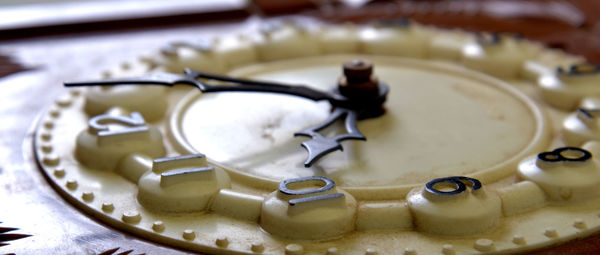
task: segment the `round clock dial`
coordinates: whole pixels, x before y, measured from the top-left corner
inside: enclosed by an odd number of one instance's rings
[[[198,252],[222,254],[441,254],[523,252],[596,233],[600,227],[598,192],[600,177],[597,120],[600,102],[594,83],[600,79],[597,68],[578,59],[510,35],[483,36],[403,24],[397,26],[357,27],[326,26],[313,31],[287,25],[251,38],[242,37],[218,39],[212,47],[178,43],[160,54],[148,63],[129,64],[127,69],[109,71],[111,78],[133,77],[119,82],[138,86],[110,86],[71,90],[43,115],[37,128],[34,147],[40,167],[60,194],[89,214],[113,226],[145,238]],[[376,79],[389,87],[383,115],[357,120],[355,129],[353,118],[360,115],[359,108],[345,108],[335,105],[340,96],[357,99],[334,89],[351,80],[342,65],[358,58],[372,62]],[[313,145],[338,135],[352,135],[355,140],[343,141],[310,165],[305,162]],[[326,96],[327,101],[263,92],[289,87],[284,84],[301,84],[309,87],[296,90]],[[247,79],[241,80],[218,76],[191,77],[198,73],[187,69],[185,75],[167,74],[185,67]],[[193,84],[205,92],[180,86],[171,88],[146,86],[150,84],[174,85],[182,83]],[[293,135],[319,129],[321,140]],[[232,87],[261,92],[223,92]],[[317,128],[332,117],[340,118],[325,128]],[[283,83],[273,86],[256,80]]]
[[[318,103],[290,96],[239,93],[219,94],[207,94],[193,93],[182,102],[180,107],[172,117],[173,132],[184,153],[206,153],[213,160],[226,168],[251,177],[269,180],[275,187],[281,180],[315,175],[326,176],[358,197],[401,198],[411,189],[436,177],[456,175],[475,175],[482,180],[493,181],[509,174],[523,157],[541,150],[547,146],[549,135],[541,109],[522,93],[507,84],[472,71],[445,63],[375,56],[324,56],[281,61],[234,70],[231,74],[254,79],[283,81],[289,83],[309,84],[320,90],[330,89],[340,77],[340,64],[358,57],[374,61],[377,78],[388,83],[391,89],[386,104],[386,113],[380,117],[360,121],[357,126],[367,136],[368,142],[351,141],[344,145],[344,150],[329,155],[307,169],[302,163],[307,153],[298,144],[306,138],[294,138],[290,134],[322,121],[329,116],[330,108],[326,102]]]

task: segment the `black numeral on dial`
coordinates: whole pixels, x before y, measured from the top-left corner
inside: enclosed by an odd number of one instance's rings
[[[543,161],[550,162],[583,162],[591,159],[592,155],[589,151],[580,148],[574,147],[561,147],[549,152],[543,152],[538,154],[538,159]]]
[[[479,190],[482,186],[479,180],[473,178],[461,176],[455,176],[449,177],[439,178],[432,180],[427,183],[425,187],[427,191],[434,194],[443,195],[454,195],[459,194],[465,191],[467,184],[474,190]],[[447,191],[442,191],[435,187],[440,184],[451,184],[455,188],[453,190]]]
[[[101,115],[96,116],[90,119],[88,124],[91,130],[99,136],[105,136],[120,135],[129,133],[144,132],[148,131],[148,127],[146,124],[144,119],[140,113],[136,112],[132,112],[129,116],[123,116]],[[119,128],[111,128],[110,125],[119,125]]]
[[[330,179],[325,177],[319,176],[311,176],[285,180],[280,183],[279,188],[279,192],[287,195],[302,196],[302,197],[294,199],[289,200],[289,205],[293,206],[297,204],[327,199],[337,198],[345,196],[341,193],[325,194],[318,194],[320,193],[324,193],[331,190],[335,187],[335,183]],[[294,185],[302,186],[307,185],[317,185],[321,186],[309,189],[292,189],[289,187]],[[305,196],[310,194],[316,194],[313,196]]]

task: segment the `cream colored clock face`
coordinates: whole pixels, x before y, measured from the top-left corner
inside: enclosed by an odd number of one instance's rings
[[[507,253],[528,251],[599,232],[600,166],[594,155],[600,154],[600,134],[596,117],[600,114],[600,94],[594,85],[600,80],[597,67],[582,64],[579,58],[544,49],[540,45],[503,35],[492,43],[462,32],[437,30],[414,24],[406,27],[379,27],[327,26],[311,32],[287,26],[250,39],[242,37],[219,40],[210,50],[185,45],[157,56],[151,65],[130,64],[133,68],[110,71],[113,77],[138,76],[142,74],[180,70],[184,67],[248,78],[306,85],[324,92],[337,85],[343,63],[357,58],[373,61],[375,75],[390,87],[383,116],[358,121],[358,127],[368,141],[342,141],[343,150],[328,154],[310,167],[303,166],[308,152],[299,145],[308,138],[293,138],[294,133],[324,121],[333,110],[327,102],[316,102],[292,96],[243,92],[204,93],[184,87],[121,86],[73,90],[50,107],[37,126],[34,147],[39,165],[57,191],[87,213],[115,227],[147,239],[195,251],[219,254],[438,254]],[[573,70],[554,70],[576,63]],[[322,132],[329,135],[340,131],[333,128]]]
[[[494,176],[506,176],[524,156],[532,154],[547,146],[548,134],[541,111],[535,103],[510,85],[449,63],[385,57],[356,56],[328,56],[279,61],[235,70],[230,74],[255,79],[281,81],[292,84],[307,84],[321,90],[332,89],[341,74],[341,64],[356,58],[367,58],[374,62],[377,77],[390,86],[385,115],[381,117],[360,121],[358,127],[367,136],[368,142],[353,141],[344,143],[344,150],[328,155],[312,167],[306,169],[303,164],[306,152],[299,144],[307,138],[294,138],[291,134],[322,121],[331,113],[327,102],[316,103],[305,99],[255,93],[198,94],[187,97],[173,117],[176,127],[175,132],[188,153],[205,152],[211,159],[229,169],[254,177],[267,179],[277,183],[286,179],[317,175],[332,178],[338,186],[354,189],[385,187],[397,187],[398,192],[389,195],[394,198],[402,197],[412,188],[434,178],[455,175],[478,175],[489,180],[482,173],[491,171]]]

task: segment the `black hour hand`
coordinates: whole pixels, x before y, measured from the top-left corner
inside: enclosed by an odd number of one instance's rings
[[[311,139],[303,142],[301,145],[308,151],[308,155],[307,159],[304,163],[305,167],[309,167],[316,161],[325,155],[336,150],[344,150],[340,143],[340,142],[346,140],[359,140],[366,141],[366,137],[359,131],[356,125],[357,117],[357,113],[354,111],[342,108],[336,108],[329,117],[329,118],[321,123],[294,134],[296,136],[302,136],[311,137]],[[334,137],[327,137],[318,132],[334,124],[337,120],[344,119],[344,125],[346,133],[333,136]]]

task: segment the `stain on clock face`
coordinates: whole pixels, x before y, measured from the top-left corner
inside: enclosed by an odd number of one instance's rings
[[[540,137],[545,131],[541,129],[542,116],[539,109],[522,93],[502,82],[449,64],[369,56],[375,65],[374,74],[391,88],[385,105],[386,113],[380,117],[358,121],[358,127],[367,138],[367,142],[353,141],[343,142],[344,150],[334,152],[306,169],[303,164],[307,152],[298,145],[307,138],[294,138],[293,133],[323,121],[329,116],[331,109],[326,102],[316,102],[289,96],[254,93],[196,94],[181,103],[180,112],[174,115],[175,131],[181,134],[179,141],[188,150],[205,153],[210,159],[228,168],[245,175],[277,182],[286,179],[309,176],[326,176],[336,181],[338,186],[355,188],[407,187],[423,183],[434,178],[452,175],[469,175],[492,172],[489,178],[497,178],[534,149],[540,147]],[[356,56],[327,56],[323,57],[291,60],[252,66],[232,71],[232,75],[254,79],[278,81],[293,84],[304,84],[320,90],[328,90],[334,86],[341,75],[340,64]]]

